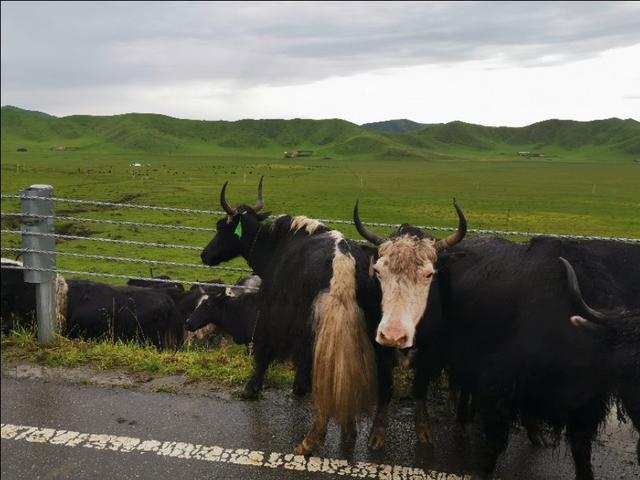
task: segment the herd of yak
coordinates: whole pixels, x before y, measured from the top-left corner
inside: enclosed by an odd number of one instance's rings
[[[357,420],[368,414],[374,417],[368,443],[373,450],[383,447],[397,350],[413,352],[416,437],[422,443],[432,442],[426,399],[430,383],[445,371],[458,400],[457,421],[467,424],[472,409],[481,427],[474,472],[483,478],[492,476],[499,454],[506,449],[511,425],[520,420],[534,443],[540,441],[539,425],[549,426],[557,439],[564,431],[573,455],[577,480],[593,479],[591,445],[614,404],[622,418],[628,418],[640,431],[640,245],[600,240],[572,240],[540,236],[523,245],[498,238],[466,238],[466,217],[454,201],[459,223],[457,231],[440,241],[405,223],[386,239],[365,229],[356,204],[353,217],[357,230],[371,245],[347,239],[341,233],[307,217],[283,215],[270,219],[263,209],[261,179],[255,205],[229,206],[224,183],[219,200],[227,215],[217,222],[217,233],[201,254],[202,263],[213,266],[240,256],[245,259],[255,274],[235,289],[196,286],[185,292],[181,285],[164,281],[138,286],[114,287],[91,281],[57,279],[59,329],[64,335],[97,338],[109,331],[113,338],[128,339],[141,335],[159,346],[180,345],[185,330],[200,332],[214,324],[231,335],[237,343],[253,344],[254,371],[243,392],[245,400],[259,397],[265,373],[273,360],[291,360],[295,369],[294,394],[312,394],[314,420],[310,431],[294,451],[307,456],[323,443],[329,421],[334,421],[346,436],[354,434]],[[33,287],[23,283],[21,270],[2,270],[2,306],[3,330],[11,327],[8,314],[33,308]],[[640,439],[636,448],[640,464]]]

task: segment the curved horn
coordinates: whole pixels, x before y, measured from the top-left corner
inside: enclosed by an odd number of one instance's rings
[[[462,211],[454,198],[453,204],[459,217],[459,221],[458,230],[447,238],[437,241],[435,245],[436,252],[440,252],[456,244],[462,240],[465,236],[467,231],[467,224],[466,219]]]
[[[572,299],[576,307],[581,309],[583,314],[593,319],[600,320],[606,319],[606,316],[602,313],[593,309],[587,304],[582,296],[575,271],[571,264],[563,257],[559,257],[560,261],[563,263],[566,270],[570,290],[573,298]]]
[[[225,182],[221,191],[220,198],[220,202],[222,207],[228,215],[233,216],[235,215],[236,211],[229,206],[226,200],[225,195],[226,188],[228,184],[228,180],[227,182]]]
[[[359,212],[358,208],[359,204],[359,200],[357,200],[354,209],[354,223],[357,229],[361,236],[373,244],[377,246],[381,245],[385,240],[385,239],[373,233],[366,230],[359,218]]]
[[[255,205],[253,209],[256,213],[264,207],[264,203],[262,195],[262,187],[263,177],[262,175],[258,186],[257,200]]]

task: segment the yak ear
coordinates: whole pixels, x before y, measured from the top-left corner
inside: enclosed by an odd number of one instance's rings
[[[265,220],[270,216],[272,212],[264,212],[257,215],[259,221],[261,222]]]
[[[593,331],[606,330],[606,327],[605,327],[587,319],[580,315],[574,315],[570,317],[570,321],[574,326],[578,328],[582,328]]]
[[[374,266],[377,261],[379,257],[377,247],[372,247],[368,245],[359,245],[362,251],[366,254],[369,259],[369,264],[368,273],[369,277],[375,277]]]

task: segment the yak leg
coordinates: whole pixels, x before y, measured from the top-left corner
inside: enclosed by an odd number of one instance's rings
[[[428,348],[418,348],[415,357],[414,363],[415,367],[413,387],[413,397],[416,403],[415,418],[415,427],[417,439],[420,443],[431,444],[432,440],[431,426],[426,399],[430,383],[439,376],[443,369],[442,360],[443,356],[438,353],[433,354],[439,350]]]
[[[526,415],[524,415],[521,420],[522,424],[526,431],[529,439],[532,445],[536,447],[546,447],[547,443],[544,435],[540,427],[540,424],[530,417]]]
[[[293,452],[297,455],[308,455],[324,442],[327,430],[328,419],[320,419],[316,416],[311,430]]]
[[[311,391],[311,375],[312,355],[311,357],[312,346],[307,349],[302,349],[299,351],[294,359],[295,372],[295,376],[292,390],[295,395],[303,396]]]
[[[296,396],[305,396],[311,389],[310,372],[305,370],[304,368],[297,368],[296,371],[292,391]]]
[[[607,411],[606,400],[600,397],[597,397],[581,407],[572,414],[567,424],[567,433],[575,466],[576,480],[594,480],[591,460],[592,446],[592,442],[596,435],[599,423],[605,418]]]
[[[357,431],[357,426],[355,418],[351,419],[343,429],[341,429],[341,440],[344,442],[349,442],[355,440]]]
[[[506,449],[508,441],[510,421],[508,402],[507,398],[494,398],[482,402],[482,431],[484,439],[480,449],[480,467],[479,472],[482,478],[491,478],[496,466],[499,455]]]
[[[395,352],[393,349],[382,347],[376,347],[375,351],[376,353],[378,380],[378,404],[369,437],[368,446],[374,450],[380,449],[384,446],[389,404],[391,400],[393,392],[393,365]]]
[[[262,389],[264,377],[271,361],[271,356],[266,348],[255,345],[254,358],[254,372],[251,378],[247,383],[241,395],[242,399],[249,400],[257,399]]]
[[[640,432],[640,382],[634,379],[630,379],[623,387],[619,389],[620,401],[621,401],[637,432]],[[636,446],[637,461],[640,466],[640,439],[639,439]]]
[[[429,380],[426,376],[420,374],[420,369],[416,367],[413,386],[413,398],[416,403],[415,412],[415,425],[416,435],[419,442],[429,444],[432,442],[431,433],[431,427],[426,398],[428,392]]]
[[[370,449],[377,450],[383,447],[385,442],[386,428],[388,416],[388,410],[389,402],[381,402],[377,408],[370,433],[368,443]]]
[[[471,412],[471,397],[470,393],[467,389],[461,388],[458,397],[456,407],[456,421],[460,429],[461,434],[463,437],[467,437],[467,432],[466,428],[472,417]]]

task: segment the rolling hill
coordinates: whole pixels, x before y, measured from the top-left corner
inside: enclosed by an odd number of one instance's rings
[[[302,119],[282,120],[203,121],[172,118],[164,115],[133,113],[110,116],[77,115],[58,117],[5,105],[1,110],[1,138],[3,151],[14,151],[19,148],[40,151],[58,149],[108,153],[141,152],[172,154],[262,154],[282,156],[282,151],[296,149],[313,150],[316,157],[356,157],[400,159],[405,158],[427,159],[480,156],[484,158],[506,155],[513,156],[521,150],[544,153],[546,157],[563,157],[568,152],[577,152],[583,157],[591,160],[612,159],[636,159],[640,154],[640,122],[631,119],[623,120],[615,118],[585,122],[561,120],[549,120],[518,128],[508,127],[488,127],[456,121],[444,124],[425,125],[407,120],[376,122],[381,128],[371,130],[371,124],[360,126],[340,119],[312,120]]]
[[[419,131],[431,125],[429,124],[424,124],[405,119],[398,119],[396,120],[392,120],[368,123],[360,125],[364,128],[371,130],[387,133],[401,133]]]

